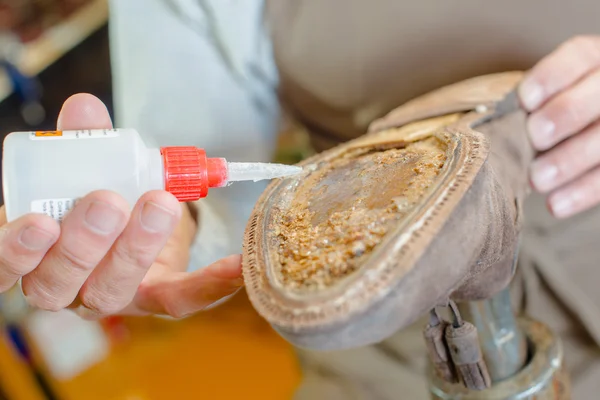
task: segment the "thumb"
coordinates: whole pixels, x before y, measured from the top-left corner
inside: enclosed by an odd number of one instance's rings
[[[80,93],[72,96],[65,101],[62,108],[57,121],[57,130],[98,129],[109,129],[113,127],[110,115],[106,107],[102,101],[96,97],[90,94]]]
[[[149,282],[143,282],[140,286],[134,302],[136,308],[144,313],[168,315],[177,318],[181,318],[206,309],[220,300],[237,292],[243,285],[240,255],[232,255],[216,262],[206,267],[190,273],[184,272],[168,272],[152,278]]]

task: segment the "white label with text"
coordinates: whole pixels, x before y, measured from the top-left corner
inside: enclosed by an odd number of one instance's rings
[[[77,202],[77,199],[69,198],[63,198],[59,199],[48,199],[38,200],[32,201],[31,206],[31,213],[40,213],[45,214],[49,216],[59,222],[61,222],[67,213],[74,207]]]

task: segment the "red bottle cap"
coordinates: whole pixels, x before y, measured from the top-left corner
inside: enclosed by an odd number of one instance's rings
[[[220,187],[227,185],[227,164],[225,159],[221,158],[207,158],[205,150],[194,147],[162,147],[161,152],[163,162],[165,190],[173,194],[179,201],[183,202],[194,201],[207,196],[209,188]]]

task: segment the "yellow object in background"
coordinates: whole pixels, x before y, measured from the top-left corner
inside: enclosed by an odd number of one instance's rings
[[[150,317],[125,319],[128,335],[127,339],[112,348],[107,357],[73,378],[66,380],[60,380],[50,372],[49,363],[43,359],[39,343],[34,344],[36,356],[48,376],[54,391],[61,400],[129,400],[244,399],[281,400],[290,399],[300,381],[300,371],[293,348],[276,333],[253,309],[244,292],[240,292],[230,300],[219,307],[179,321]]]
[[[24,362],[14,348],[10,340],[6,335],[2,334],[0,337],[0,384],[1,392],[0,397],[3,395],[7,396],[9,400],[44,400],[46,399],[39,387],[33,373],[30,369],[26,362]]]

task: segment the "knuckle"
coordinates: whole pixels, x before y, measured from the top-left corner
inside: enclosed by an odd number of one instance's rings
[[[81,301],[84,307],[96,314],[103,316],[115,314],[119,312],[123,307],[116,300],[102,297],[89,292],[84,292],[81,297]]]
[[[569,182],[581,176],[598,162],[598,156],[586,156],[591,143],[583,137],[567,140],[560,148],[548,155],[550,164],[556,166],[557,180],[562,184]]]
[[[574,185],[569,188],[569,196],[572,209],[580,210],[590,203],[590,197],[588,192],[587,194],[588,189],[579,185]]]
[[[571,178],[579,176],[594,167],[600,164],[600,130],[594,126],[591,130],[583,132],[572,138],[565,141],[557,150],[552,153],[552,161],[558,170],[559,176],[563,176],[567,178]]]
[[[61,304],[57,299],[47,295],[40,293],[36,293],[26,296],[26,301],[31,307],[46,311],[57,312],[67,307],[69,304]]]
[[[584,110],[578,100],[572,92],[568,92],[558,100],[556,105],[565,124],[569,125],[569,127],[574,125],[578,125],[585,122]]]
[[[158,308],[154,312],[158,314],[162,314],[174,319],[182,319],[192,314],[192,312],[187,311],[181,300],[177,295],[165,290],[165,289],[161,284],[143,283],[138,288],[138,293],[145,298],[152,299],[152,303],[156,304]]]
[[[583,177],[568,188],[571,194],[570,198],[576,208],[585,208],[594,204],[597,204],[600,199],[600,170],[594,170]]]
[[[582,141],[580,154],[575,154],[574,157],[578,157],[582,159],[587,161],[594,166],[600,165],[600,130],[597,128],[600,128],[600,124],[588,135],[582,136],[581,143]]]
[[[85,271],[90,271],[95,267],[97,263],[92,260],[87,260],[77,254],[65,246],[61,246],[58,252],[58,257],[60,261],[70,267],[75,269],[79,269]]]
[[[568,41],[567,45],[575,50],[580,55],[591,62],[595,64],[600,62],[600,37],[591,35],[577,35]]]
[[[576,143],[576,141],[572,140],[566,142],[562,148],[555,152],[552,158],[552,161],[556,166],[558,170],[559,174],[563,175],[573,171],[574,167],[581,166],[583,162],[586,162],[580,157],[577,156],[580,151],[580,143]]]
[[[67,299],[63,299],[47,290],[43,285],[32,279],[26,279],[30,277],[24,277],[22,284],[23,293],[26,293],[25,297],[28,304],[35,308],[47,311],[57,312],[67,307],[71,302]]]
[[[147,247],[137,246],[133,246],[126,244],[121,241],[117,241],[112,250],[113,257],[115,257],[118,263],[129,265],[135,268],[147,269],[154,261],[154,251]]]
[[[0,269],[5,275],[16,276],[21,276],[27,274],[33,269],[34,269],[37,263],[33,262],[31,254],[23,253],[18,251],[18,245],[15,243],[8,242],[3,241],[0,245]]]
[[[165,314],[172,318],[177,319],[182,319],[190,315],[190,313],[186,311],[176,299],[171,296],[163,296],[162,301],[161,301]]]
[[[567,146],[566,153],[562,158],[562,168],[567,174],[571,168],[573,170],[572,174],[580,174],[590,169],[594,166],[597,165],[600,160],[598,154],[591,153],[591,149],[595,147],[594,143],[590,143],[589,139],[582,137],[579,142],[571,146]]]
[[[15,276],[21,276],[29,272],[33,268],[28,261],[27,257],[23,256],[15,255],[8,251],[4,251],[4,249],[0,249],[0,268],[4,275]]]
[[[189,316],[191,314],[189,313],[183,312],[183,310],[179,309],[174,309],[166,312],[166,315],[174,319],[183,319]]]

